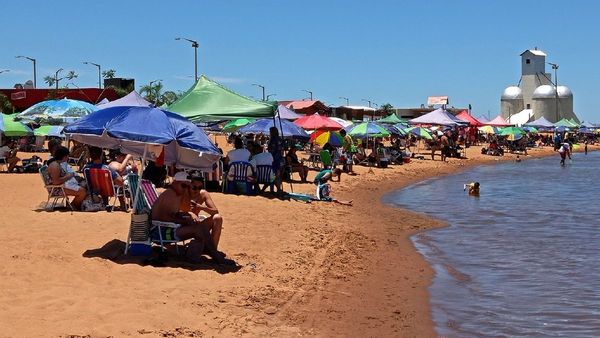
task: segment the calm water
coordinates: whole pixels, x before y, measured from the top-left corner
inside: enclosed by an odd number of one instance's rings
[[[414,236],[413,241],[418,249],[432,265],[437,272],[430,290],[433,316],[439,335],[453,337],[539,337],[544,336],[567,337],[600,337],[600,161],[600,152],[585,154],[575,154],[572,163],[560,168],[558,156],[515,163],[479,167],[460,174],[422,182],[386,196],[384,202],[425,213],[448,222],[450,226]],[[478,181],[482,184],[480,197],[470,197],[463,189],[463,183]]]

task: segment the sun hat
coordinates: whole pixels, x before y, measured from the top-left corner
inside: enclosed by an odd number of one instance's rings
[[[175,181],[182,182],[191,182],[191,180],[189,178],[187,173],[185,172],[178,172],[174,175],[173,179],[174,183]]]

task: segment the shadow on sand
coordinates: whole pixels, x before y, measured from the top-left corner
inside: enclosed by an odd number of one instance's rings
[[[243,267],[239,265],[219,265],[215,263],[210,259],[204,257],[200,263],[193,263],[186,261],[184,256],[177,255],[173,246],[173,253],[166,251],[162,253],[159,247],[154,247],[151,256],[138,256],[124,255],[125,242],[117,239],[113,239],[100,248],[87,250],[81,256],[89,258],[100,258],[108,260],[118,264],[135,264],[143,266],[163,267],[178,268],[186,269],[191,271],[202,270],[214,270],[219,273],[224,274],[238,271]],[[185,252],[185,247],[180,245],[178,250],[182,253]]]

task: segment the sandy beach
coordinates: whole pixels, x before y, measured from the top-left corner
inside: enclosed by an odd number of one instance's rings
[[[323,202],[308,204],[271,198],[211,194],[225,220],[220,249],[242,266],[235,272],[220,271],[211,264],[192,265],[173,255],[163,267],[144,265],[143,258],[123,256],[123,251],[131,214],[117,211],[92,213],[61,211],[49,212],[43,210],[46,194],[38,174],[0,174],[0,206],[3,216],[0,223],[5,238],[0,251],[0,337],[105,337],[298,336],[336,337],[341,336],[436,337],[430,313],[427,289],[434,272],[415,250],[409,238],[411,234],[444,224],[419,214],[382,205],[379,200],[387,192],[430,177],[449,174],[475,165],[515,160],[512,154],[499,158],[479,154],[480,147],[468,148],[468,159],[451,159],[447,164],[437,160],[413,160],[410,164],[369,171],[367,167],[354,167],[359,175],[353,177],[344,175],[341,183],[333,183],[333,195],[341,199],[354,199],[354,206],[350,207]],[[532,149],[522,165],[531,157],[551,155],[558,157],[550,148]],[[314,185],[293,183],[294,192],[313,193]],[[31,155],[20,153],[21,158]],[[311,171],[309,179],[317,172]]]

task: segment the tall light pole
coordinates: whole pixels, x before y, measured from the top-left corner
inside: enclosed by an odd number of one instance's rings
[[[257,84],[251,84],[254,86],[260,87],[262,90],[262,101],[265,101],[265,87],[263,85]]]
[[[198,79],[198,50],[199,44],[197,41],[185,38],[178,37],[174,39],[177,40],[184,40],[189,42],[193,45],[190,45],[194,48],[195,54],[195,80],[197,83]]]
[[[271,96],[275,96],[278,94],[268,94],[266,97],[266,101],[269,101],[269,99]]]
[[[308,90],[301,90],[310,94],[310,100],[313,101],[313,92]]]
[[[371,107],[372,101],[371,100],[363,99],[362,100],[362,101],[367,102],[368,102],[368,105],[370,109]]]
[[[83,64],[89,64],[97,67],[98,69],[98,88],[101,89],[102,89],[101,80],[101,65],[97,64],[98,63],[89,62],[85,61],[87,62],[83,62]]]
[[[346,101],[346,106],[349,106],[349,98],[345,97],[339,97],[339,99],[342,99]]]
[[[59,72],[63,70],[63,68],[58,69],[55,73],[55,78],[56,90],[58,90],[59,85],[59,81],[58,76]]]
[[[20,56],[16,56],[16,58],[24,58],[29,60],[33,62],[33,75],[34,89],[37,88],[37,83],[36,78],[37,80],[36,67],[36,59],[30,57],[19,55]]]
[[[556,122],[558,122],[559,118],[559,104],[558,87],[557,70],[559,67],[557,64],[548,62],[549,66],[550,64],[551,66],[554,71],[554,76],[555,96],[555,100],[556,118]]]

